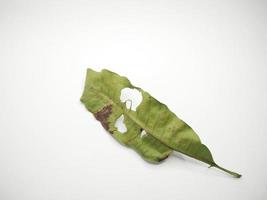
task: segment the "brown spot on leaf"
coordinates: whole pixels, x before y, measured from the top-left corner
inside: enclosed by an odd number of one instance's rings
[[[103,127],[108,131],[109,127],[108,122],[108,118],[112,111],[112,105],[108,105],[106,106],[101,110],[98,112],[94,114],[95,118],[100,121]]]
[[[158,158],[158,161],[161,162],[166,159],[168,158],[168,154],[167,156],[160,158]]]

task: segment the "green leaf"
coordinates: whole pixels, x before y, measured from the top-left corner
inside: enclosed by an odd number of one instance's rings
[[[86,79],[84,91],[81,100],[89,111],[93,113],[96,119],[100,121],[103,127],[120,143],[133,149],[141,155],[146,160],[150,162],[157,163],[167,158],[173,151],[177,151],[191,157],[206,163],[212,167],[215,167],[224,171],[238,178],[242,176],[241,175],[223,168],[216,164],[209,149],[205,145],[201,143],[200,139],[193,129],[183,121],[177,117],[174,113],[170,111],[166,105],[158,101],[149,94],[140,88],[133,86],[128,79],[108,70],[103,70],[100,72],[93,71],[92,69],[88,69]],[[136,111],[126,108],[126,102],[122,103],[120,99],[121,91],[124,88],[136,89],[141,92],[143,99]],[[124,116],[124,122],[128,130],[124,133],[119,132],[115,124],[116,120],[122,115]],[[147,134],[143,135],[141,131],[145,131]]]

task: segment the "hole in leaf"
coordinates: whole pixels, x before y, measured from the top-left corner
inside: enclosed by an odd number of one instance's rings
[[[117,128],[119,132],[124,133],[127,131],[127,128],[124,123],[124,115],[122,115],[116,120],[115,125],[116,129]]]
[[[147,135],[146,131],[144,130],[143,129],[140,135],[141,139],[142,138],[146,135]]]
[[[126,108],[128,109],[132,109],[130,110],[136,111],[136,109],[142,101],[142,95],[140,91],[136,89],[126,88],[122,89],[121,92],[120,99],[122,103],[126,102]]]

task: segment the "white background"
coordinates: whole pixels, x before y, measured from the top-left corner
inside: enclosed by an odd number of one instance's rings
[[[0,200],[50,200],[117,199],[144,200],[181,199],[261,200],[267,198],[267,129],[266,125],[267,113],[267,2],[258,0],[229,1],[151,0],[118,0],[28,1],[0,0]],[[111,137],[84,107],[80,102],[87,66],[99,71],[106,68],[128,77],[134,85],[141,87],[162,102],[168,105],[171,110],[194,128],[202,140],[211,150],[216,161],[222,166],[238,172],[244,176],[240,179],[235,179],[216,169],[210,169],[204,164],[177,154],[159,165],[153,165],[144,161],[134,151],[122,146]]]

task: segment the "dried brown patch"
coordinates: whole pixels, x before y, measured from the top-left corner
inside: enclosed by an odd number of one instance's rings
[[[100,121],[103,127],[104,127],[107,131],[109,127],[108,122],[108,118],[112,111],[112,105],[108,105],[106,106],[101,110],[98,112],[94,114],[95,118]]]

